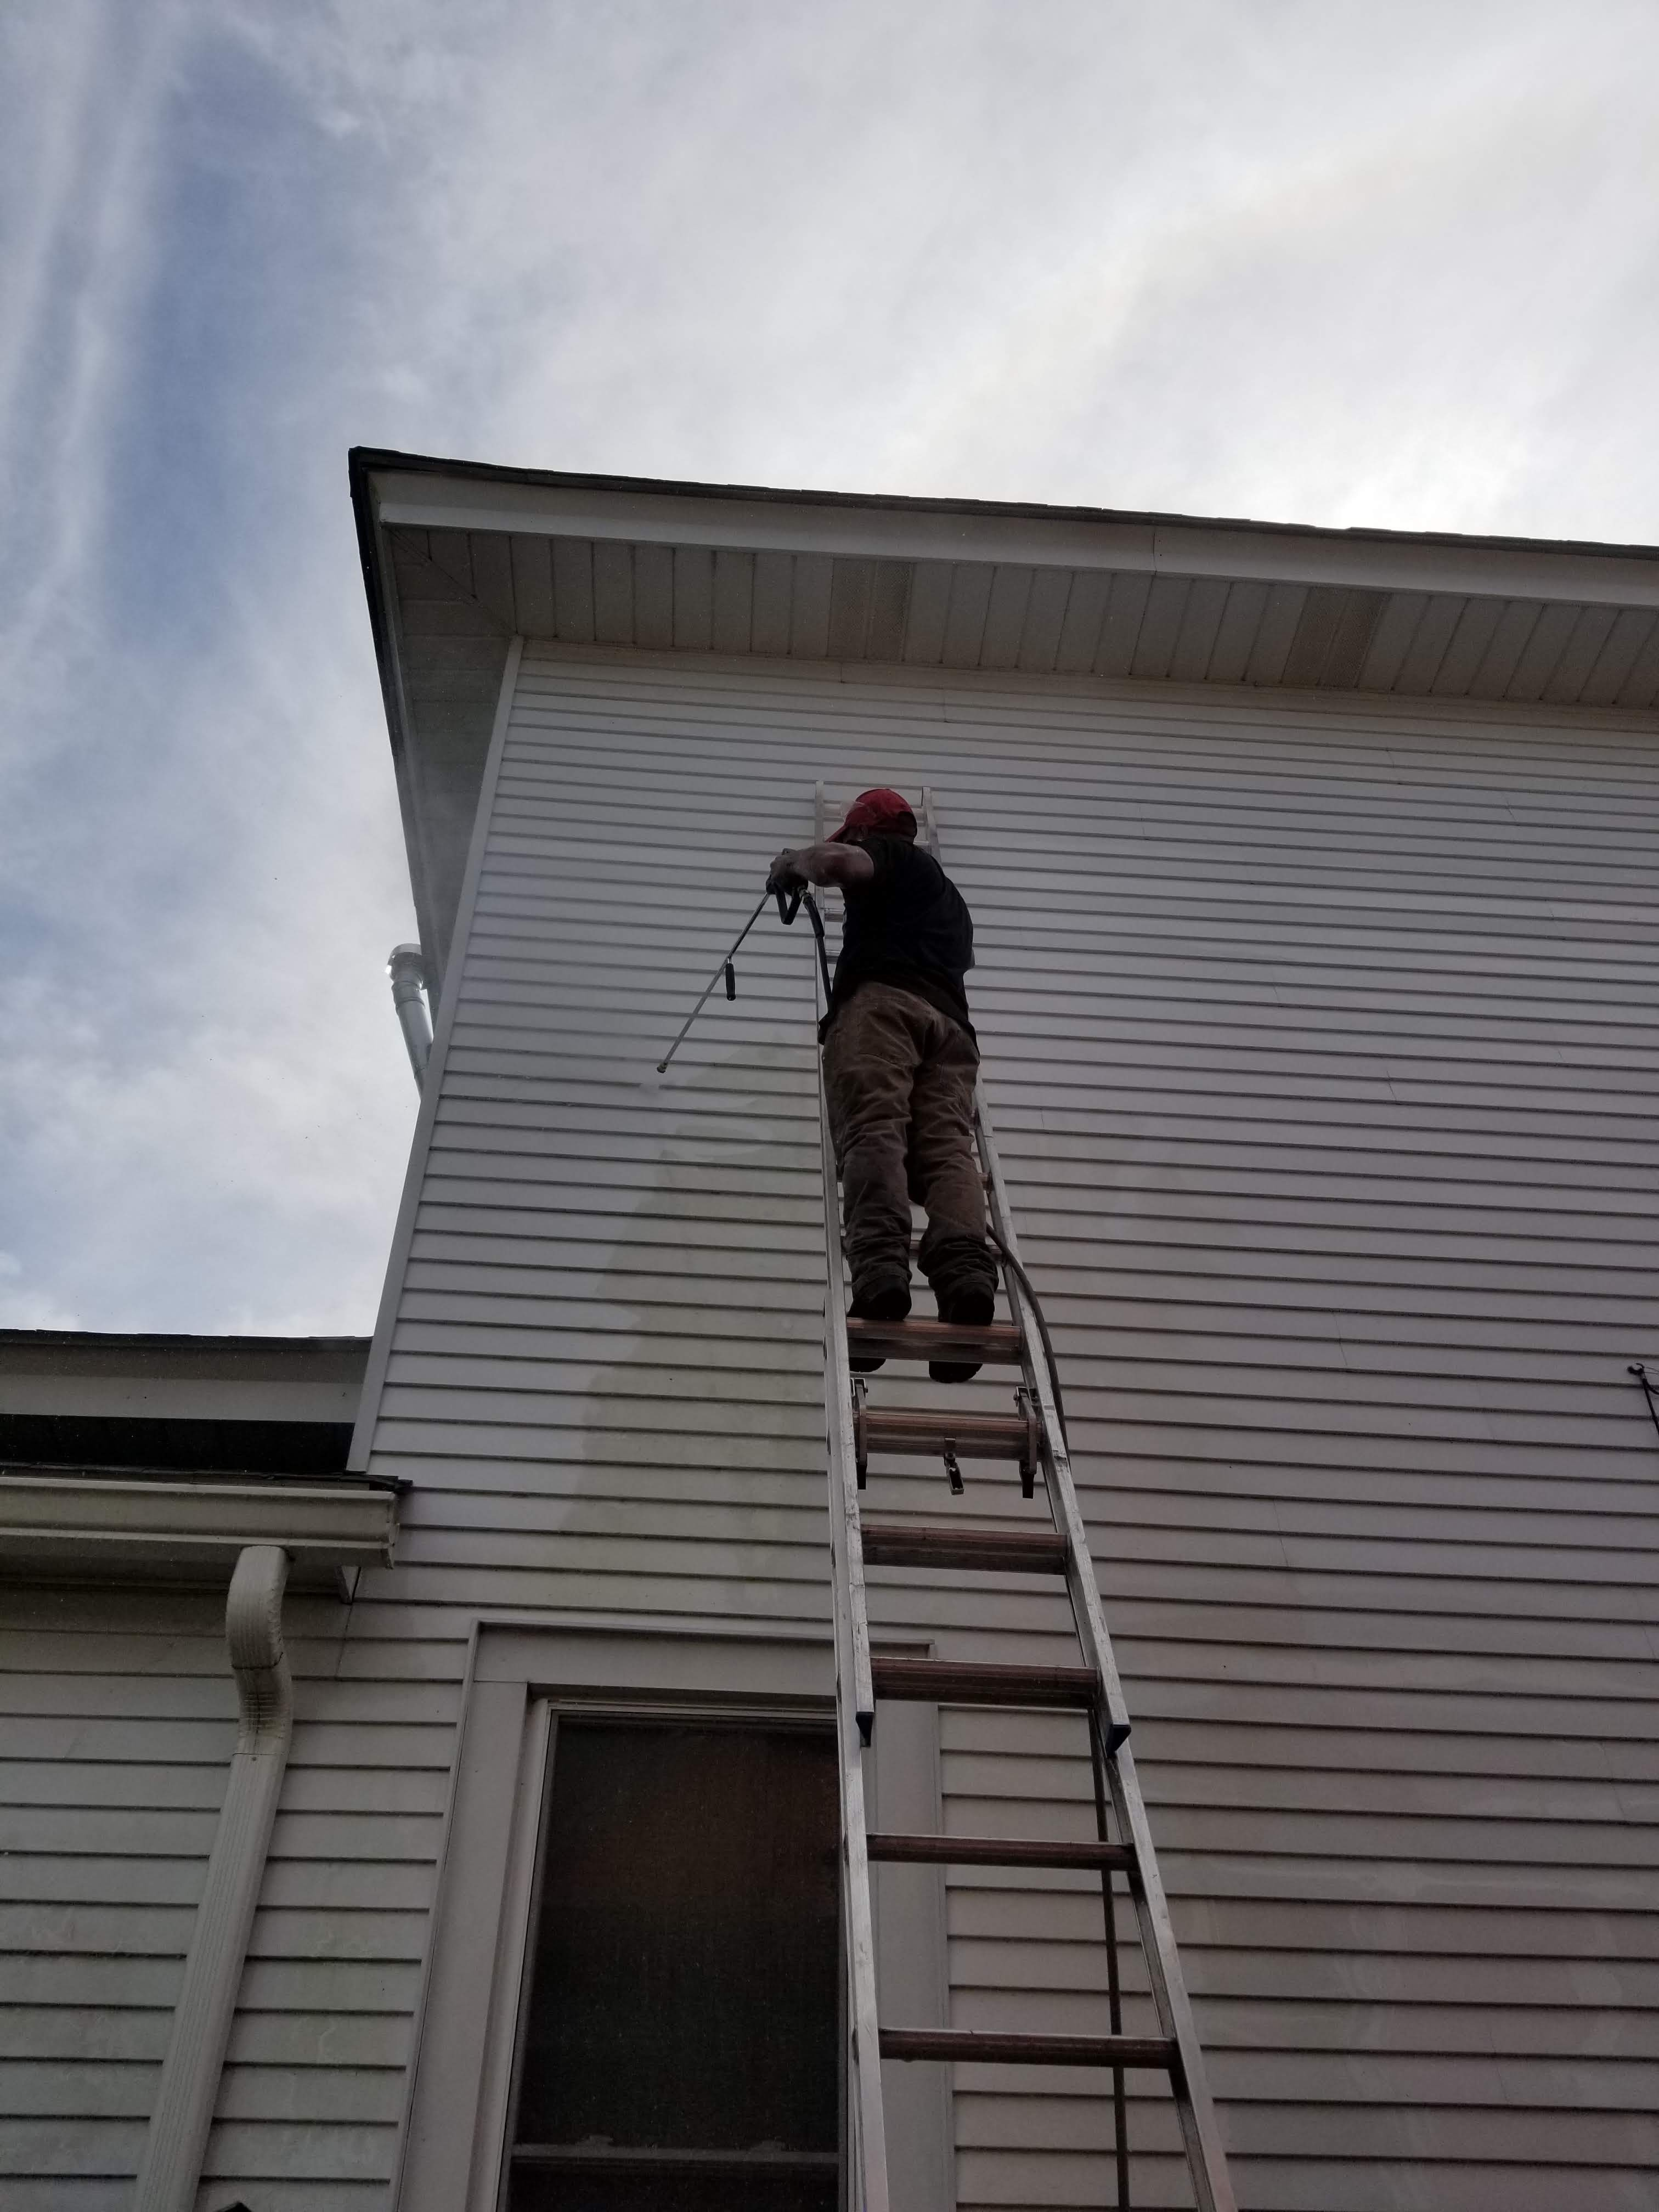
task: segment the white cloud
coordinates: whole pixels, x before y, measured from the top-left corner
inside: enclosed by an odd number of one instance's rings
[[[1357,6],[1304,0],[637,0],[600,7],[533,0],[186,0],[145,7],[24,0],[8,13],[0,122],[0,454],[11,497],[1,641],[9,807],[0,1114],[9,1141],[4,1295],[94,1326],[344,1329],[370,1323],[415,1105],[381,965],[410,924],[397,815],[344,489],[345,447],[359,441],[552,466],[1517,532],[1653,538],[1659,493],[1646,391],[1654,348],[1657,18],[1645,4]]]
[[[23,1264],[14,1254],[0,1250],[0,1328],[75,1330],[82,1325],[73,1311],[61,1305],[48,1291],[37,1290],[25,1282]]]
[[[118,401],[130,324],[162,246],[146,222],[162,107],[185,26],[179,8],[162,3],[112,23],[106,12],[84,5],[36,13],[42,51],[14,58],[46,61],[40,100],[15,99],[7,110],[7,204],[15,213],[5,236],[0,285],[0,452],[13,501],[9,519],[6,608],[0,623],[0,680],[9,690],[38,678],[100,521],[106,440]],[[33,82],[33,72],[13,76],[15,91]]]

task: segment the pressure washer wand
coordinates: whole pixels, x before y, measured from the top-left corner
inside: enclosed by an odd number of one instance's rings
[[[737,997],[733,959],[769,900],[775,896],[780,918],[787,926],[793,923],[804,899],[815,933],[827,1000],[830,982],[823,921],[811,892],[797,887],[787,890],[782,885],[769,881],[758,902],[696,1002],[665,1056],[656,1065],[656,1073],[663,1074],[716,986],[724,978],[728,1000]]]
[[[664,1073],[718,982],[726,979],[728,997],[735,998],[735,978],[732,968],[732,960],[773,894],[769,886],[696,1002],[664,1058],[657,1063],[657,1073]]]

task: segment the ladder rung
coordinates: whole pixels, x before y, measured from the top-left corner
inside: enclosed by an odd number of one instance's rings
[[[883,2027],[879,2031],[880,2056],[889,2059],[1149,2068],[1174,2071],[1178,2064],[1176,2045],[1172,2038],[1123,2035],[1079,2036],[1006,2033],[966,2029],[907,2029]]]
[[[1063,1574],[1067,1559],[1066,1540],[1056,1531],[911,1524],[866,1519],[862,1524],[863,1554],[866,1565],[872,1565]]]
[[[1097,1692],[1095,1675],[1087,1668],[1004,1665],[872,1655],[872,1681],[877,1694],[901,1700],[991,1705],[1042,1706],[1086,1709],[1092,1707]]]
[[[910,1410],[880,1410],[868,1407],[862,1416],[867,1450],[936,1457],[950,1446],[961,1456],[1024,1461],[1030,1449],[1030,1425],[1020,1416],[983,1413],[953,1413]]]
[[[994,1322],[981,1326],[961,1326],[926,1319],[886,1322],[848,1318],[847,1337],[852,1355],[919,1360],[972,1360],[1018,1365],[1022,1351],[1021,1331],[1012,1323]]]
[[[943,1835],[872,1832],[866,1838],[867,1856],[872,1862],[914,1863],[1133,1872],[1135,1857],[1129,1846],[1106,1842],[977,1838]]]

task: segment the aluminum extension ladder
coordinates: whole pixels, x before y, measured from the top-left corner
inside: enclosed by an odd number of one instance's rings
[[[1236,2212],[1234,2197],[1128,1741],[1130,1729],[1073,1479],[1051,1352],[1027,1285],[981,1085],[975,1100],[975,1132],[1011,1321],[969,1329],[925,1320],[883,1324],[848,1319],[837,1176],[820,1079],[820,1117],[827,1269],[825,1354],[848,1988],[849,2200],[854,2212],[896,2212],[889,2197],[880,2058],[1099,2067],[1111,2075],[1117,2207],[1130,2208],[1125,2068],[1167,2072],[1199,2212]],[[1110,2033],[1088,2037],[906,2027],[878,2021],[870,1863],[875,1862],[1097,1870],[1103,1887]],[[866,1826],[866,1762],[881,1698],[953,1705],[1072,1710],[1086,1719],[1098,1838],[1093,1842],[871,1833]],[[865,1578],[867,1565],[1063,1575],[1083,1664],[1028,1667],[872,1654]],[[953,1494],[961,1494],[960,1457],[1011,1460],[1019,1468],[1023,1496],[1034,1499],[1040,1473],[1052,1525],[1025,1529],[866,1519],[860,1503],[870,1455],[892,1453],[943,1458]],[[1023,1378],[1010,1416],[957,1411],[957,1386],[942,1386],[940,1411],[878,1410],[849,1367],[854,1352],[890,1359],[972,1358],[1018,1370]],[[1133,1903],[1160,2033],[1126,2035],[1112,1888],[1121,1874]],[[921,840],[938,855],[931,794],[923,794]],[[824,835],[824,799],[818,787],[817,836]]]

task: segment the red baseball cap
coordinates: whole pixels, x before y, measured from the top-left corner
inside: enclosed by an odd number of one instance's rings
[[[890,787],[878,787],[861,793],[851,805],[841,827],[833,833],[830,842],[842,842],[861,834],[879,835],[905,835],[914,839],[917,830],[916,815],[900,793]]]

